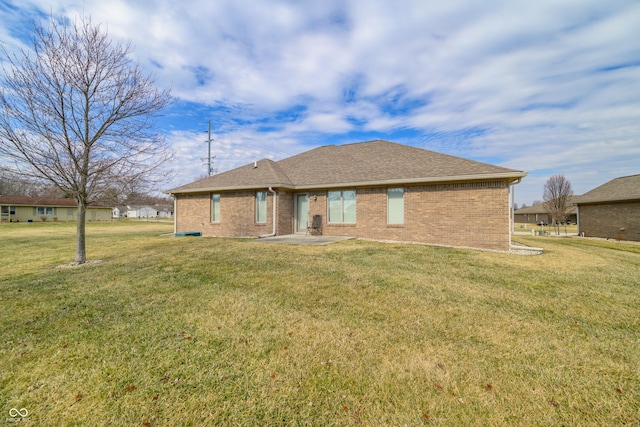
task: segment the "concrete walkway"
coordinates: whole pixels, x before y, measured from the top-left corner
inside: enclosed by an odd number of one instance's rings
[[[321,236],[298,234],[292,234],[290,235],[285,235],[261,238],[253,240],[253,242],[279,243],[298,244],[321,245],[326,245],[335,242],[354,239],[356,237],[344,236]]]

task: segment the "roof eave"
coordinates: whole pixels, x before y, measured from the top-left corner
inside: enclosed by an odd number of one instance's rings
[[[282,188],[292,190],[306,190],[322,188],[334,188],[357,187],[399,185],[430,183],[428,184],[470,181],[493,180],[508,180],[510,184],[519,182],[528,173],[519,171],[509,171],[511,172],[483,174],[461,175],[438,177],[425,177],[415,178],[349,182],[317,183],[306,185],[293,185],[286,183],[256,184],[240,186],[214,187],[206,187],[182,190],[178,188],[165,191],[164,194],[186,194],[205,193],[217,191],[226,191],[255,190],[269,187],[276,188]]]
[[[294,189],[295,187],[290,184],[284,183],[267,183],[265,184],[256,184],[236,186],[208,187],[197,188],[181,190],[177,188],[164,191],[163,193],[172,195],[177,194],[186,194],[205,193],[223,191],[257,190],[266,188],[270,187],[275,188],[281,188]]]
[[[400,179],[381,180],[371,181],[349,182],[322,184],[303,185],[295,186],[295,190],[305,190],[317,188],[333,188],[356,187],[379,186],[416,184],[429,183],[427,184],[472,181],[495,180],[507,180],[511,183],[516,182],[528,174],[525,172],[507,173],[478,174],[470,175],[462,175],[439,177],[427,177]]]
[[[572,203],[578,205],[593,204],[610,203],[621,202],[625,202],[640,201],[640,196],[634,196],[630,197],[616,198],[611,198],[593,199],[579,200]]]

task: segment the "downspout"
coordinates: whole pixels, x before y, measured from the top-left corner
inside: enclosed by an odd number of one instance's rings
[[[510,212],[510,241],[511,237],[515,231],[515,211],[514,206],[515,194],[515,190],[514,186],[518,184],[522,181],[522,178],[518,178],[517,180],[509,184],[510,188],[510,204],[509,208]]]
[[[273,197],[273,211],[272,216],[273,214],[272,222],[273,226],[272,233],[264,235],[259,236],[259,238],[261,238],[272,237],[276,235],[277,228],[276,227],[276,223],[277,213],[276,208],[277,204],[276,195],[277,195],[275,190],[273,190],[271,186],[267,190],[272,193]]]
[[[177,198],[175,194],[173,196],[174,200],[173,205],[174,203],[173,216],[173,228],[174,236],[177,232]]]

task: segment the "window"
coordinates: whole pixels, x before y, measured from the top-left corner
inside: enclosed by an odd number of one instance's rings
[[[267,191],[261,191],[256,193],[256,223],[267,223]]]
[[[54,208],[52,207],[36,207],[37,215],[54,215]]]
[[[356,190],[344,190],[342,191],[328,191],[328,223],[356,223]]]
[[[219,222],[220,220],[220,194],[212,194],[211,197],[211,222]]]
[[[387,224],[404,224],[404,188],[387,188]]]

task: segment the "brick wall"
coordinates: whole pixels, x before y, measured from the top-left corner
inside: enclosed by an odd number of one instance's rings
[[[404,225],[387,225],[387,189],[382,187],[378,188],[357,188],[356,224],[328,224],[326,219],[327,205],[327,191],[311,192],[318,196],[317,201],[310,200],[310,215],[319,214],[323,215],[323,232],[327,235],[340,235],[374,239],[421,242],[436,244],[506,250],[510,248],[509,215],[509,198],[508,185],[504,182],[488,182],[482,183],[412,186],[405,187],[404,199],[405,203]]]
[[[211,193],[180,195],[176,197],[177,212],[176,217],[176,228],[178,232],[187,231],[200,231],[206,236],[229,237],[255,237],[272,232],[272,198],[271,193],[267,193],[267,223],[255,223],[255,191],[246,192],[222,192],[220,200],[220,222],[211,222]]]
[[[584,232],[586,237],[594,237],[611,238],[623,240],[627,240],[640,241],[640,201],[635,202],[603,204],[593,205],[579,205],[579,233]]]
[[[277,230],[278,235],[294,234],[294,194],[291,192],[279,190],[277,192],[277,215],[278,219]],[[268,214],[272,216],[272,212],[270,210]]]
[[[501,181],[489,182],[406,186],[404,196],[405,208],[403,225],[387,225],[387,189],[383,187],[375,188],[358,188],[356,199],[356,224],[327,224],[327,190],[309,190],[309,217],[319,213],[323,219],[323,234],[385,240],[408,241],[503,250],[510,248],[508,183]],[[255,225],[255,192],[237,192],[233,193],[221,193],[221,223],[210,223],[210,194],[182,195],[177,196],[177,231],[202,231],[203,235],[237,237],[257,236],[271,233],[272,208],[273,196],[268,192],[267,224]],[[277,234],[292,234],[294,229],[294,203],[295,193],[278,190],[278,217]]]

